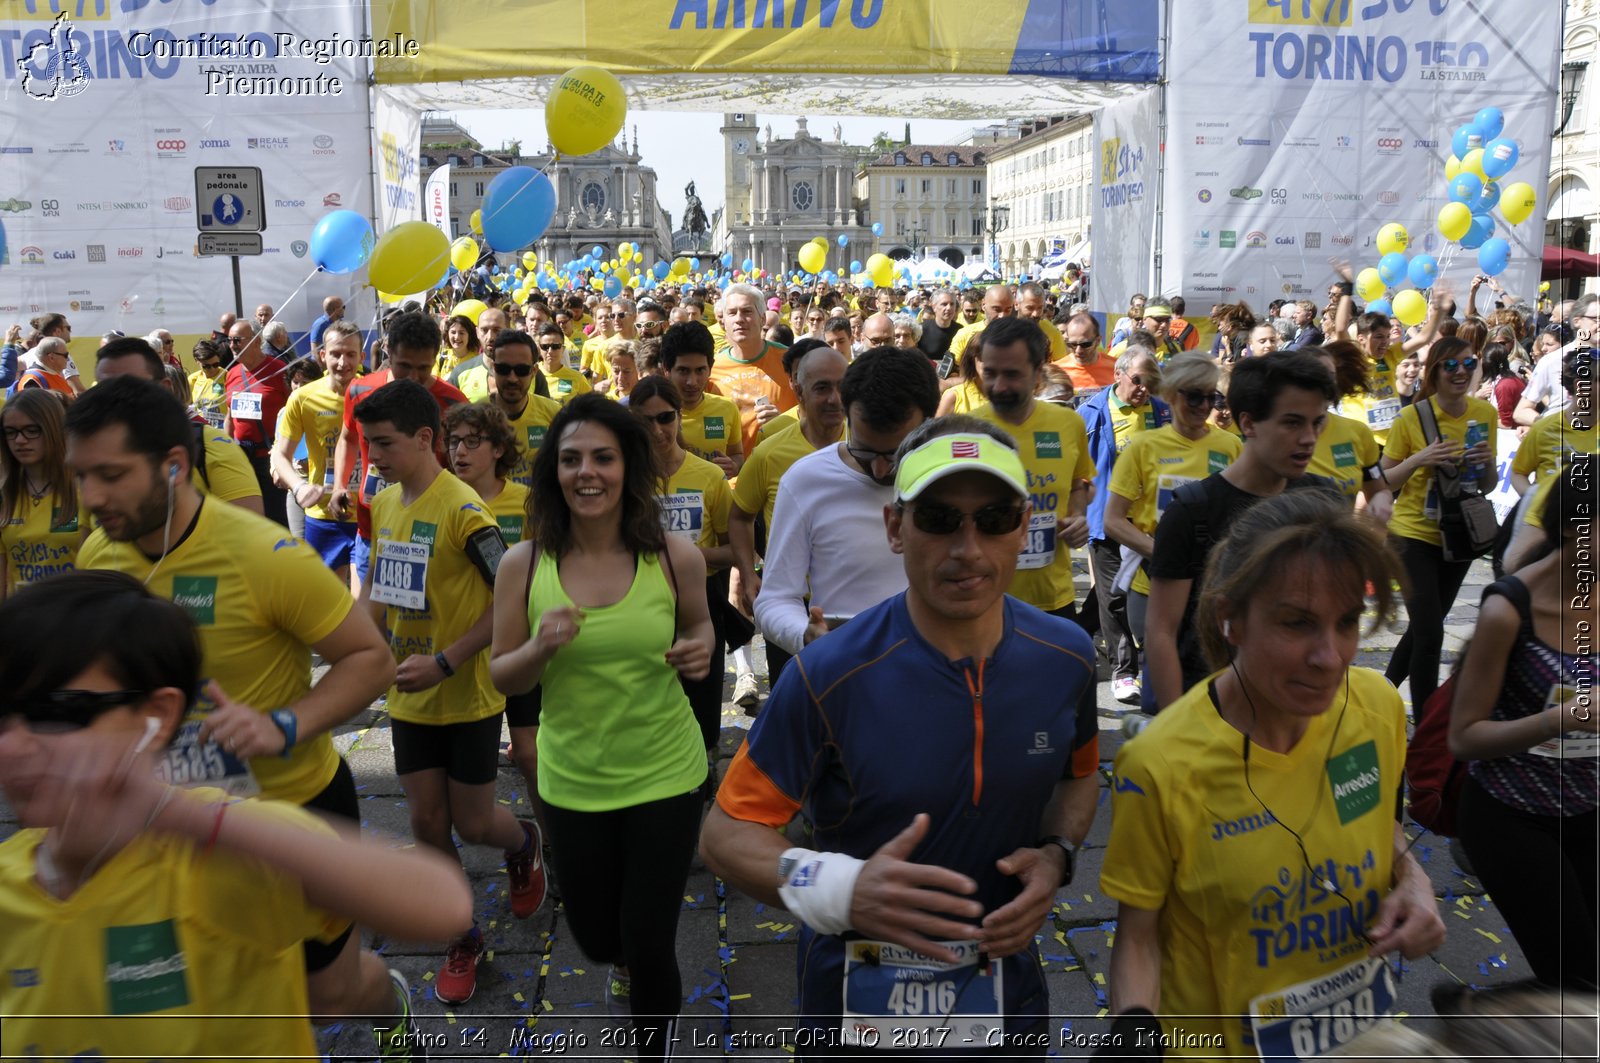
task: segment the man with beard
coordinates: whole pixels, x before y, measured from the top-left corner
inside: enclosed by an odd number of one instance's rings
[[[841,398],[846,414],[847,440],[803,457],[788,470],[779,487],[769,537],[763,586],[754,606],[756,624],[766,638],[792,654],[857,613],[905,589],[905,575],[882,536],[882,509],[894,501],[895,452],[906,435],[935,413],[938,400],[937,383],[927,359],[921,353],[880,346],[853,361],[841,382]]]

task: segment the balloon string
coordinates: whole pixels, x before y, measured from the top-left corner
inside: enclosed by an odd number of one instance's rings
[[[259,341],[265,346],[264,334],[267,328],[277,320],[281,309],[287,306],[306,286],[312,278],[322,271],[322,267],[314,266],[312,270],[288,296],[279,302],[279,308],[267,322],[261,326],[256,335],[263,338]],[[252,381],[263,382],[285,373],[295,364],[313,358],[312,354],[301,355],[297,354],[283,365],[280,369],[261,377],[251,376]]]

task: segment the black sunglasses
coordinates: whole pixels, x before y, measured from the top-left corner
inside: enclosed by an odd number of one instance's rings
[[[1066,346],[1070,348],[1081,349],[1085,349],[1095,347],[1097,340],[1071,341],[1064,341]]]
[[[879,451],[862,448],[846,443],[845,448],[852,458],[864,469],[871,469],[875,461],[882,460],[893,465],[895,461],[897,451]]]
[[[559,351],[564,348],[564,344],[557,342],[559,343],[546,344],[542,343],[538,345],[541,351]]]
[[[1445,358],[1440,363],[1443,370],[1448,373],[1454,373],[1462,369],[1469,371],[1476,370],[1480,360],[1476,357],[1469,357],[1464,359]]]
[[[956,507],[938,503],[917,503],[909,505],[913,525],[924,534],[943,536],[956,533],[969,518],[980,533],[989,537],[1013,533],[1022,525],[1023,507],[1019,504],[990,504],[969,515]]]
[[[1197,390],[1183,389],[1179,392],[1188,406],[1199,408],[1208,408],[1214,406],[1218,393],[1213,391],[1209,392]]]
[[[88,727],[96,717],[119,707],[136,705],[148,695],[147,691],[134,690],[94,691],[74,689],[60,689],[40,696],[34,701],[22,703],[7,710],[20,712],[31,730],[53,732],[76,730]]]
[[[518,377],[527,377],[531,375],[534,367],[530,365],[514,365],[497,361],[493,363],[496,374],[500,376],[509,376],[514,374]]]
[[[645,414],[640,411],[639,416],[648,421],[662,426],[666,426],[673,423],[679,415],[677,410],[669,410],[654,414]]]

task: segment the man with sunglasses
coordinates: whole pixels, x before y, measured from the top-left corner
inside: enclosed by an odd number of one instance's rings
[[[543,442],[549,425],[561,409],[561,403],[534,393],[534,382],[540,378],[535,360],[533,339],[521,330],[505,330],[498,335],[489,355],[493,372],[490,401],[505,414],[520,445],[521,453],[512,473],[512,480],[526,487],[530,485],[533,460]]]
[[[359,529],[352,556],[352,581],[355,592],[367,575],[371,546],[370,504],[373,496],[387,484],[368,460],[367,443],[354,413],[355,405],[392,380],[409,379],[427,387],[442,411],[467,400],[462,391],[432,375],[442,336],[436,319],[421,312],[394,314],[387,322],[386,345],[389,353],[385,368],[353,380],[346,391],[342,429],[335,451],[334,484],[329,511],[334,520],[344,520],[352,509]],[[442,436],[435,445],[442,466],[449,460],[442,449]]]
[[[639,303],[636,316],[635,327],[640,338],[657,338],[663,335],[667,327],[667,311],[658,303],[652,300],[644,300]]]
[[[1235,519],[1257,502],[1291,489],[1323,489],[1343,500],[1334,481],[1307,473],[1337,393],[1332,372],[1317,356],[1305,351],[1281,351],[1263,358],[1245,359],[1236,364],[1228,386],[1227,400],[1245,444],[1239,456],[1217,473],[1178,488],[1162,511],[1147,568],[1150,586],[1144,649],[1151,687],[1144,701],[1160,711],[1209,674],[1194,621],[1211,546],[1224,538]]]
[[[1113,384],[1116,376],[1115,360],[1104,355],[1100,348],[1100,333],[1098,321],[1090,313],[1076,313],[1067,320],[1063,342],[1067,351],[1067,358],[1055,360],[1073,382],[1075,394],[1085,401],[1100,390]]]
[[[558,323],[546,322],[533,332],[542,364],[541,374],[550,392],[550,397],[564,406],[573,397],[593,390],[585,377],[567,362],[566,336]]]
[[[839,386],[846,415],[846,441],[798,459],[781,478],[769,532],[762,588],[754,603],[755,620],[766,639],[793,654],[856,614],[905,589],[904,576],[878,530],[882,509],[893,500],[896,452],[905,436],[937,411],[937,385],[927,359],[920,353],[882,346],[867,352],[850,365]]]
[[[1000,430],[974,418],[952,415],[914,430],[900,446],[894,487],[880,515],[907,589],[860,614],[840,631],[804,649],[779,683],[729,770],[702,830],[701,852],[714,871],[762,903],[784,905],[804,923],[798,957],[799,1022],[822,1045],[888,1046],[897,1032],[917,1032],[913,1043],[1043,1057],[1048,1043],[1048,997],[1033,939],[1048,916],[1056,891],[1072,880],[1075,853],[1093,819],[1098,791],[1098,726],[1081,693],[1093,683],[1093,649],[1082,629],[1006,595],[1027,530],[1028,472]],[[938,1005],[916,1019],[897,1016],[891,1005],[912,985]],[[792,847],[781,831],[798,812],[816,826],[809,848]]]
[[[1151,348],[1131,342],[1114,366],[1113,383],[1092,396],[1077,409],[1085,423],[1088,449],[1095,466],[1094,488],[1087,512],[1090,541],[1089,553],[1095,598],[1105,650],[1113,668],[1112,694],[1120,704],[1138,703],[1140,662],[1127,613],[1127,587],[1118,587],[1122,561],[1120,544],[1105,531],[1105,513],[1115,462],[1133,435],[1168,424],[1172,415],[1166,404],[1154,395],[1160,383],[1160,369]],[[1077,326],[1069,323],[1069,337]]]

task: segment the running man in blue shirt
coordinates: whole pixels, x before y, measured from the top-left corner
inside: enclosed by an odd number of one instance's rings
[[[804,1057],[847,1055],[908,1046],[939,1055],[991,1052],[1043,1055],[1049,1042],[1047,994],[1033,942],[1060,887],[1071,881],[1074,853],[1093,820],[1099,783],[1096,718],[1079,709],[1080,691],[1094,680],[1091,640],[1076,625],[1006,596],[1027,528],[1027,474],[1008,437],[983,421],[954,415],[930,422],[908,435],[899,452],[895,503],[884,508],[889,544],[904,560],[909,590],[859,614],[829,636],[806,647],[785,672],[728,773],[702,831],[702,851],[711,869],[759,901],[785,906],[805,924],[799,947],[800,1013],[798,1047]],[[782,830],[798,812],[814,827],[813,849],[791,847]]]

